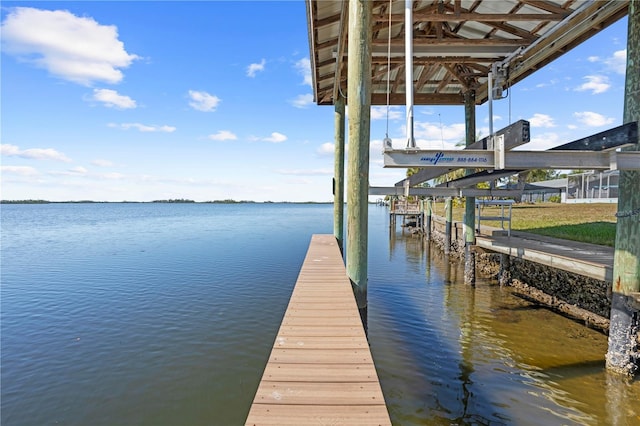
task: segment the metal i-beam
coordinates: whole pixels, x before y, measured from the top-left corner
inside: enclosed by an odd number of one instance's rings
[[[520,120],[496,132],[496,137],[504,136],[505,145],[505,149],[509,150],[529,142],[530,138],[530,125],[528,121],[524,120]],[[414,186],[444,174],[454,169],[445,166],[437,169],[433,168],[423,169],[411,176],[396,183],[395,186],[404,186],[404,181],[409,180],[410,186]],[[485,150],[490,148],[490,137],[488,136],[467,146],[464,150],[473,149]]]
[[[598,152],[590,151],[511,151],[504,153],[504,164],[502,168],[509,169],[587,169],[610,170],[640,170],[640,152],[627,152],[605,151]],[[475,168],[492,169],[496,167],[496,163],[493,151],[479,150],[385,150],[384,155],[384,167],[389,168],[433,167],[454,169],[459,168]]]
[[[490,189],[464,188],[442,188],[438,187],[434,188],[410,187],[408,194],[410,196],[421,196],[444,197],[459,197],[463,196],[476,197],[509,197],[521,195],[522,191],[518,190]],[[369,196],[384,196],[388,195],[405,196],[405,188],[395,187],[369,187]]]
[[[597,133],[550,149],[550,151],[575,150],[602,151],[614,149],[627,145],[631,141],[638,141],[638,122],[630,122],[620,126]],[[506,177],[526,171],[525,169],[519,169],[515,170],[507,170],[501,171],[485,170],[457,179],[448,182],[439,186],[455,187],[459,188],[473,185],[479,183]]]

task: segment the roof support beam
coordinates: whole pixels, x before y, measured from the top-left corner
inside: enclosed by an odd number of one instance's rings
[[[513,14],[504,14],[468,13],[470,12],[456,14],[454,13],[445,13],[441,14],[414,12],[414,21],[421,22],[463,22],[467,21],[488,22],[525,21],[559,21],[567,17],[569,13],[565,11],[562,13]],[[373,17],[376,22],[388,22],[390,16],[386,15],[378,14]],[[391,17],[392,22],[401,22],[405,19],[403,14],[392,14]]]

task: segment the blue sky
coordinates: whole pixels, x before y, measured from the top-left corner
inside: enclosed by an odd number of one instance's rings
[[[333,175],[333,107],[313,105],[305,8],[303,0],[290,1],[104,2],[83,1],[71,2],[2,1],[1,114],[1,199],[25,199],[123,201],[145,201],[184,197],[198,201],[225,199],[264,201],[332,201],[331,182]],[[525,149],[545,149],[622,124],[626,38],[626,17],[515,86],[510,98],[494,102],[494,130],[524,118],[531,122],[532,141]],[[464,112],[462,107],[416,106],[414,114],[416,144],[425,149],[451,148],[464,137]],[[381,141],[385,137],[386,107],[372,108],[370,185],[389,187],[404,176],[404,170],[382,168]],[[396,147],[405,147],[405,107],[391,107],[389,133]],[[477,130],[488,135],[488,109],[486,104],[477,108]]]

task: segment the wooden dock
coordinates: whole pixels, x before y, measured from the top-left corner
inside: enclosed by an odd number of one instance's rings
[[[309,248],[252,405],[245,425],[390,425],[391,423],[350,282],[335,238],[331,235],[313,235]]]

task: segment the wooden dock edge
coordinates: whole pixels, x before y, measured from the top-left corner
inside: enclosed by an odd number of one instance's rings
[[[289,303],[245,424],[254,425],[391,425],[390,419],[359,313],[338,245],[333,235],[322,235],[314,234],[312,238]]]

